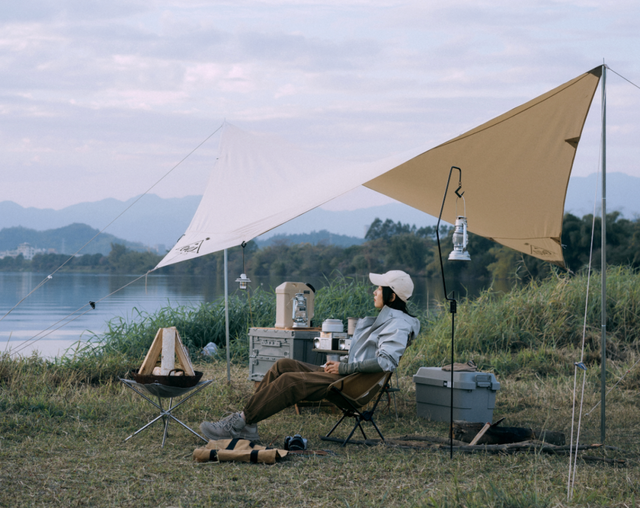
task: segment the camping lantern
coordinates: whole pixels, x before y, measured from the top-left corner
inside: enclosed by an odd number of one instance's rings
[[[309,321],[307,313],[307,300],[304,293],[300,292],[295,294],[294,298],[292,300],[292,328],[309,328]]]
[[[463,216],[458,216],[455,223],[455,229],[453,235],[453,249],[448,258],[449,260],[462,261],[470,261],[470,256],[467,250],[468,242],[467,222],[467,218]]]
[[[247,277],[246,273],[241,273],[240,277],[235,280],[237,281],[234,281],[239,283],[239,289],[243,290],[247,290],[248,286],[248,284],[252,281]],[[245,271],[245,265],[244,250],[247,244],[243,241],[241,245],[242,249],[242,256],[243,272]]]
[[[248,283],[252,282],[251,281],[247,276],[245,273],[242,273],[239,278],[238,278],[234,281],[239,283],[239,289],[244,290],[248,289]]]

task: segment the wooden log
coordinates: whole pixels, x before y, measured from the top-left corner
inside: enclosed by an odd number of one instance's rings
[[[534,438],[540,441],[545,442],[551,444],[560,445],[564,445],[566,441],[564,433],[560,432],[545,430],[538,430],[534,429],[533,432]]]
[[[160,357],[161,363],[160,375],[168,375],[170,371],[174,369],[176,355],[180,365],[184,371],[186,376],[196,376],[187,349],[184,345],[176,328],[177,327],[159,328],[151,346],[139,370],[139,374],[144,375],[150,375],[153,371]]]
[[[454,447],[454,451],[465,453],[471,453],[484,452],[493,454],[498,453],[533,452],[538,452],[554,454],[560,454],[565,455],[570,453],[570,446],[557,446],[544,443],[526,441],[528,442],[494,445],[477,445],[473,446],[469,445],[458,447]],[[601,446],[597,445],[579,445],[578,451],[588,450],[592,450]],[[443,450],[448,449],[446,446],[439,446],[438,448]],[[572,451],[576,451],[575,446]]]
[[[620,467],[626,467],[627,464],[625,460],[621,459],[613,459],[601,457],[585,456],[580,456],[581,459],[587,462],[602,462]]]
[[[512,428],[506,427],[502,428],[498,427],[494,428],[490,427],[482,438],[477,444],[502,444],[527,441],[534,438],[532,430],[525,428]],[[467,422],[454,421],[454,438],[463,442],[470,443],[473,439],[480,431],[484,425],[483,423]]]
[[[473,439],[470,444],[471,445],[476,445],[484,435],[489,429],[491,427],[491,423],[487,422],[484,426]]]
[[[176,340],[175,341],[175,352],[178,358],[180,364],[184,370],[186,376],[195,376],[195,372],[187,349],[184,345],[178,332],[174,326]]]
[[[162,328],[158,329],[158,330],[153,342],[139,370],[139,375],[150,375],[155,367],[159,357],[162,350]]]
[[[499,454],[530,453],[541,453],[566,455],[577,450],[569,445],[560,446],[539,442],[528,441],[516,443],[493,445],[470,445],[454,440],[453,452],[471,454],[476,453]],[[423,436],[413,436],[405,435],[383,441],[379,439],[358,440],[350,439],[349,444],[376,446],[382,444],[388,447],[411,450],[422,450],[433,449],[447,452],[451,449],[446,438]],[[622,459],[603,458],[584,455],[579,457],[587,462],[601,462],[620,467],[626,467],[627,462]],[[577,451],[593,450],[601,448],[610,449],[616,451],[622,451],[616,448],[599,444],[580,445]],[[321,440],[334,442],[342,444],[344,440],[339,438],[319,436]]]
[[[176,339],[176,327],[162,328],[162,348],[160,374],[162,376],[168,376],[175,367]]]
[[[545,450],[550,453],[564,453],[572,450],[575,451],[575,446],[569,445],[556,445],[533,441],[507,444],[497,446],[504,446],[504,449],[520,447],[535,448],[545,447]],[[449,439],[437,436],[409,435],[391,437],[385,441],[390,442],[427,442],[435,444],[449,444]],[[637,454],[628,452],[617,447],[595,443],[596,444],[580,445],[578,451],[589,450],[604,449],[612,451],[624,453],[636,456]],[[469,447],[470,445],[462,441],[454,440],[453,442],[454,446]],[[490,449],[497,445],[478,445],[474,447],[479,450]]]
[[[565,438],[564,433],[545,430],[536,430],[528,428],[510,427],[496,427],[492,425],[486,431],[477,444],[503,444],[520,442],[530,440],[536,440],[543,441],[550,444],[561,445],[565,445]],[[470,443],[473,439],[482,429],[483,425],[482,423],[454,421],[454,438],[463,442]]]

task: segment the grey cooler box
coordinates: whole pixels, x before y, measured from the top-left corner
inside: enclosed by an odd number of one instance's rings
[[[325,360],[324,355],[313,351],[313,338],[320,336],[320,329],[309,329],[250,328],[249,333],[250,372],[249,379],[253,381],[261,381],[266,373],[277,360],[283,358],[288,358],[316,365],[322,365]]]
[[[470,422],[492,422],[496,393],[500,389],[500,385],[493,374],[478,372],[454,372],[453,389],[453,419]],[[450,393],[451,371],[444,371],[439,367],[421,367],[413,378],[416,389],[417,415],[435,421],[450,421]]]

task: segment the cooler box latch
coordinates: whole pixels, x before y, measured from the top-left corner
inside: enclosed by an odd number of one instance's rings
[[[476,386],[482,388],[491,388],[492,384],[492,378],[491,374],[480,374],[476,375]]]

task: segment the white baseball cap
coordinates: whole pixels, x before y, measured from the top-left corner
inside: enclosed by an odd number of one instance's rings
[[[382,274],[369,273],[370,280],[374,285],[390,287],[399,298],[406,303],[413,293],[414,285],[410,277],[406,272],[399,270],[392,270]]]

